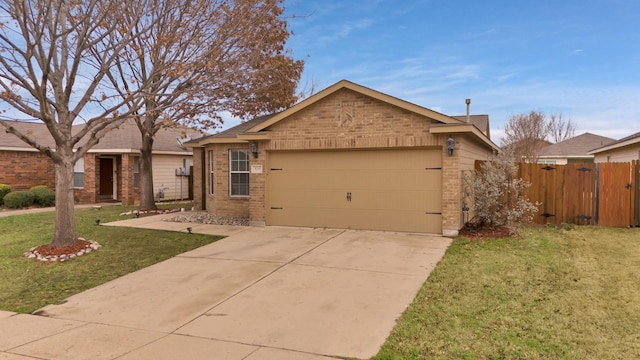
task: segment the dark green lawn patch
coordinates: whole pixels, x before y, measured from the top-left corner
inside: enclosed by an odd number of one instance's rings
[[[577,227],[573,230],[539,227],[523,228],[520,237],[485,240],[456,239],[403,316],[375,359],[634,359],[640,356],[640,229],[625,229],[590,227]]]
[[[22,257],[23,253],[32,247],[49,243],[53,237],[55,212],[49,212],[0,218],[0,272],[2,276],[0,283],[0,309],[4,310],[29,313],[46,305],[59,303],[69,296],[104,283],[121,276],[167,259],[176,255],[221,239],[215,236],[119,227],[95,226],[95,219],[99,218],[104,223],[127,218],[118,215],[134,207],[116,206],[105,206],[100,210],[91,209],[76,209],[77,236],[99,242],[103,246],[96,252],[62,263],[45,264]]]

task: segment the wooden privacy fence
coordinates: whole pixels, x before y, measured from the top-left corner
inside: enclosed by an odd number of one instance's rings
[[[539,203],[539,208],[534,217],[534,222],[540,224],[549,224],[572,223],[583,225],[596,225],[618,227],[640,226],[640,161],[636,160],[629,163],[606,163],[555,165],[535,164],[524,163],[519,165],[519,176],[532,185],[523,192],[530,201]]]

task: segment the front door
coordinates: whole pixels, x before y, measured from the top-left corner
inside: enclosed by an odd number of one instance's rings
[[[112,158],[100,158],[100,195],[101,199],[113,199],[114,191],[113,192],[114,184],[114,178],[113,174],[114,166]]]

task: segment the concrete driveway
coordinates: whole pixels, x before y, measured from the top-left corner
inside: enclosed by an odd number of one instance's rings
[[[339,356],[366,359],[376,354],[395,324],[396,319],[406,308],[450,244],[450,239],[427,235],[383,232],[279,227],[222,229],[214,226],[198,226],[194,231],[213,233],[228,230],[232,235],[220,241],[191,251],[71,297],[64,304],[47,306],[38,312],[39,316],[0,312],[0,359],[22,359],[22,355],[45,359],[248,359],[326,359]]]

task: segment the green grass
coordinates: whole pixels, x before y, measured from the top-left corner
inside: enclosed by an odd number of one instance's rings
[[[457,238],[402,317],[375,360],[403,359],[640,359],[640,229],[581,227],[569,230],[541,227],[524,228],[520,239],[476,240]]]
[[[54,233],[55,212],[49,212],[0,218],[0,273],[3,277],[0,281],[0,310],[30,313],[46,305],[59,303],[68,297],[126,274],[167,259],[181,253],[217,241],[220,237],[204,235],[119,227],[95,226],[95,219],[99,218],[104,223],[131,218],[118,215],[135,207],[121,206],[104,206],[102,210],[86,209],[76,209],[77,236],[96,241],[103,246],[97,251],[64,263],[46,264],[22,257],[23,253],[32,247],[50,243]],[[185,207],[179,204],[173,207]]]

